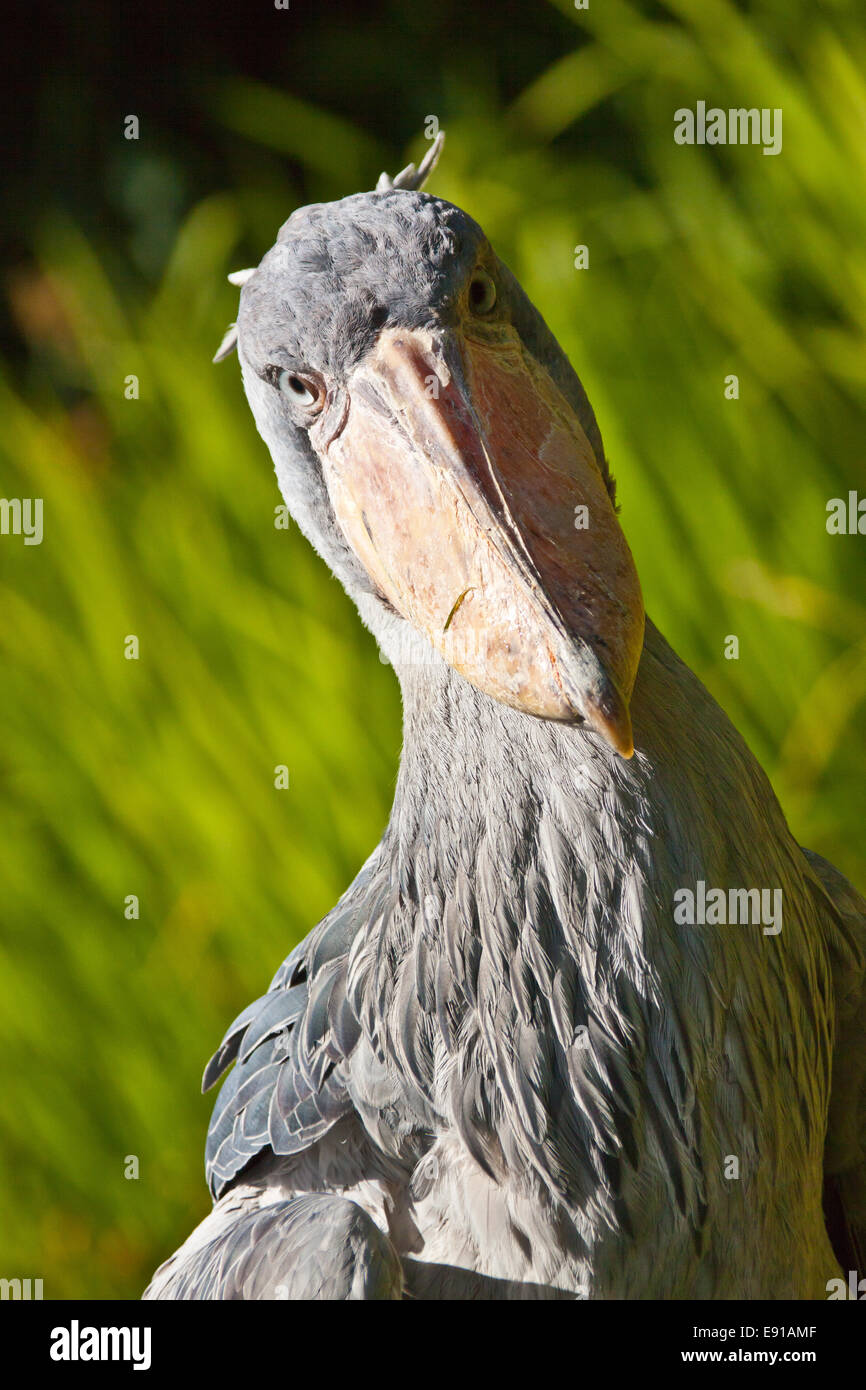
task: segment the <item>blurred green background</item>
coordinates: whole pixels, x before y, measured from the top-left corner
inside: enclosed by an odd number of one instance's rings
[[[159,4],[42,16],[6,87],[0,494],[44,499],[43,545],[0,536],[0,922],[0,1276],[43,1277],[45,1297],[138,1297],[153,1268],[208,1209],[201,1157],[212,1097],[198,1097],[200,1070],[233,1016],[264,989],[286,952],[334,902],[377,840],[389,809],[401,737],[397,685],[340,589],[295,530],[275,530],[276,482],[242,395],[236,358],[214,368],[209,360],[238,302],[225,273],[258,261],[295,205],[352,193],[423,153],[425,118],[436,115],[448,139],[431,187],[478,218],[570,354],[596,408],[651,614],[729,712],[771,774],[795,833],[866,888],[866,537],[827,535],[826,501],[866,487],[866,28],[854,5],[787,0],[736,6],[724,0],[558,3],[313,5]],[[674,145],[673,111],[696,103],[783,108],[784,150]],[[125,115],[140,116],[140,140],[124,140]],[[739,636],[740,661],[723,659],[726,635]],[[275,765],[290,767],[290,790],[274,789]],[[740,400],[724,399],[727,374],[740,376]],[[140,660],[124,660],[126,635],[139,636]],[[574,269],[575,245],[589,246],[589,269]],[[124,918],[126,895],[139,895],[140,919]],[[124,399],[127,375],[140,377],[140,399]],[[139,1180],[124,1178],[126,1155],[139,1157]]]

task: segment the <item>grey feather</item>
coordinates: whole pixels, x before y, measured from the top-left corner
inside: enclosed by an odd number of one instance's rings
[[[403,1297],[402,1265],[389,1242],[366,1213],[349,1201],[325,1195],[291,1197],[262,1207],[253,1198],[237,1212],[228,1207],[229,1222],[220,1222],[221,1212],[215,1208],[212,1239],[202,1241],[183,1259],[181,1251],[158,1270],[143,1298],[169,1300],[342,1300],[393,1299]]]
[[[410,191],[421,189],[438,162],[444,145],[444,132],[440,131],[434,139],[418,167],[411,163],[391,179],[384,171],[380,176],[375,189],[379,192],[394,189],[404,189]]]

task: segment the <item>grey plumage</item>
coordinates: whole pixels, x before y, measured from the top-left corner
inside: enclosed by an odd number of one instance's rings
[[[401,1264],[391,1244],[361,1207],[342,1198],[305,1195],[270,1201],[254,1187],[241,1187],[223,1209],[221,1224],[178,1270],[173,1279],[171,1296],[176,1299],[229,1300],[314,1298],[340,1300],[401,1298],[404,1286]]]
[[[866,903],[828,863],[796,846],[766,776],[718,705],[648,621],[631,705],[636,753],[628,762],[583,723],[540,719],[495,700],[457,673],[387,601],[347,540],[302,414],[275,388],[272,369],[318,373],[329,382],[325,426],[338,430],[348,374],[367,358],[385,323],[429,335],[434,352],[460,311],[459,290],[487,247],[480,227],[449,204],[398,186],[295,213],[256,272],[245,274],[237,332],[246,390],[293,516],[345,586],[400,677],[404,704],[404,747],[393,809],[383,839],[339,904],[286,959],[267,993],[238,1017],[204,1075],[208,1087],[230,1068],[213,1114],[206,1153],[215,1211],[156,1275],[146,1297],[820,1298],[839,1269],[821,1208],[824,1176],[840,1199],[850,1251],[866,1234]],[[535,309],[502,263],[490,261],[508,320],[575,412],[613,497],[599,431],[582,387]],[[760,885],[783,891],[784,929],[676,923],[675,892],[700,881],[727,889]],[[404,171],[407,189],[427,171]]]

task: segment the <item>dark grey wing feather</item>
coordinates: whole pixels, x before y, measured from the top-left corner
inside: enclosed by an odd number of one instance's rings
[[[346,974],[342,971],[339,978],[335,981],[330,995],[328,1020],[329,1030],[338,1053],[348,1057],[354,1049],[360,1036],[360,1024],[348,1000]]]
[[[256,1048],[267,1039],[292,1027],[302,1015],[306,999],[306,989],[302,984],[291,988],[276,990],[265,996],[244,1034],[238,1050],[238,1061],[245,1062]]]
[[[836,868],[815,853],[804,852],[834,912],[829,940],[836,1006],[836,1028],[829,1118],[825,1151],[825,1210],[829,1233],[843,1266],[857,1268],[861,1276],[866,1275],[866,901]]]
[[[215,1084],[235,1059],[241,1042],[249,1025],[268,996],[263,996],[247,1006],[229,1027],[219,1048],[209,1061],[205,1069],[202,1080],[202,1091],[205,1092]]]
[[[206,1166],[209,1186],[217,1199],[252,1159],[269,1147],[277,1155],[297,1154],[322,1138],[353,1107],[345,1085],[343,1065],[360,1037],[360,1026],[347,992],[346,979],[349,952],[357,934],[367,922],[364,892],[373,871],[374,855],[337,906],[290,955],[276,974],[268,992],[239,1014],[205,1071],[204,1086],[210,1086],[235,1062],[219,1094],[210,1124],[206,1149]]]

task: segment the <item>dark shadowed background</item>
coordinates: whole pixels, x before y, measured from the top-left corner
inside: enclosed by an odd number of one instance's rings
[[[214,368],[209,360],[238,303],[225,273],[257,262],[294,206],[353,193],[422,154],[428,116],[447,131],[445,156],[430,186],[479,219],[567,349],[596,408],[651,614],[733,717],[770,773],[795,833],[866,887],[866,536],[827,534],[826,502],[866,488],[866,26],[843,0],[699,0],[490,3],[358,4],[257,0],[181,4],[30,7],[3,74],[3,226],[0,496],[44,499],[43,544],[0,535],[0,1277],[43,1277],[45,1297],[137,1297],[153,1268],[208,1209],[201,1159],[211,1099],[198,1097],[200,1070],[231,1018],[266,986],[286,952],[336,900],[378,838],[390,804],[401,735],[397,685],[340,589],[295,530],[275,530],[276,482],[242,395],[236,358]],[[783,109],[783,150],[675,145],[673,111],[697,103]],[[274,788],[276,765],[289,767],[290,789]],[[589,269],[574,269],[575,246],[589,247]],[[139,660],[123,659],[128,635],[139,637]],[[724,659],[727,636],[739,637],[739,661]],[[123,138],[128,114],[139,118],[139,140]],[[739,376],[739,400],[724,398],[728,375]],[[139,377],[139,400],[123,394],[129,374]],[[128,895],[139,897],[138,920],[123,915]]]

